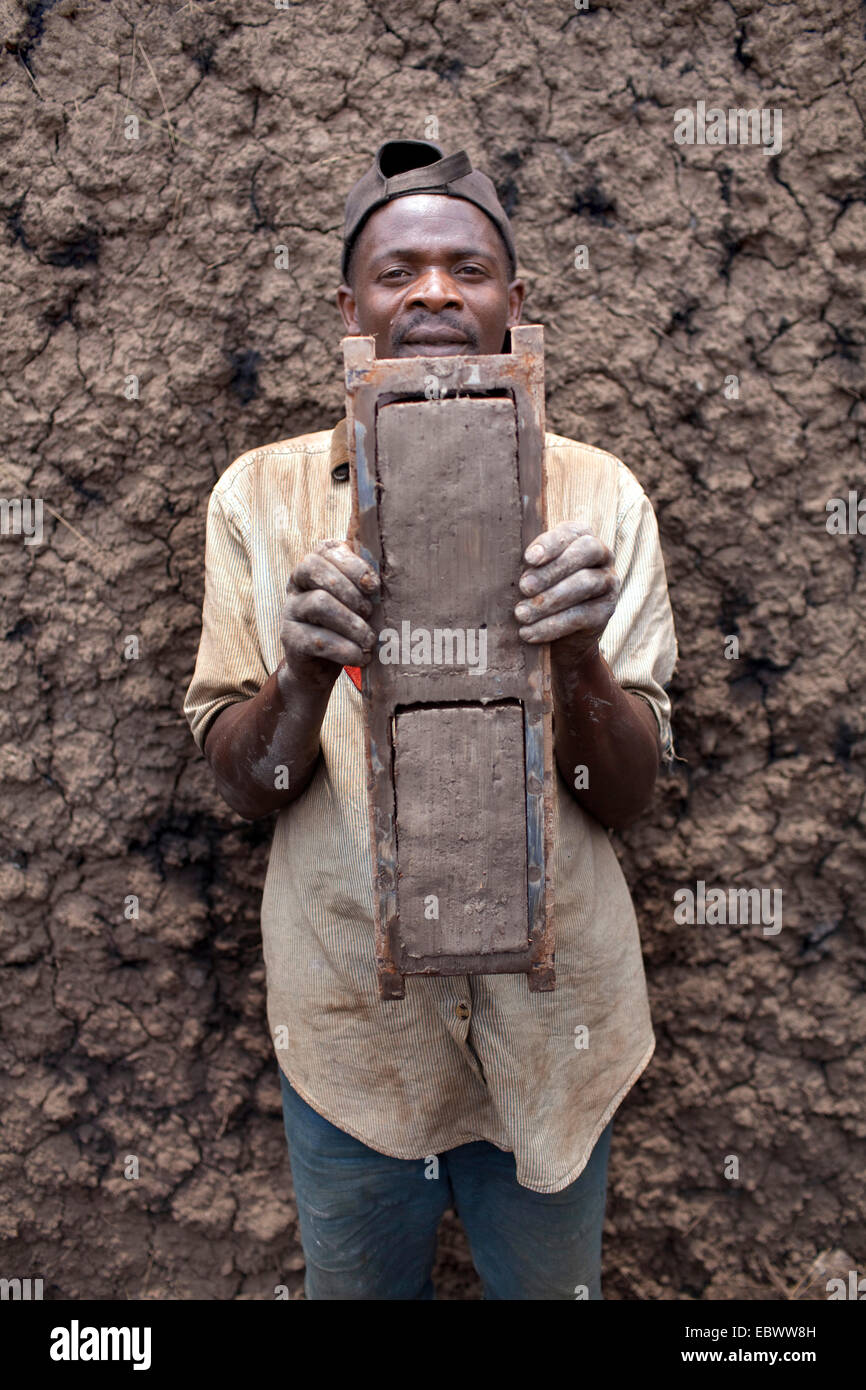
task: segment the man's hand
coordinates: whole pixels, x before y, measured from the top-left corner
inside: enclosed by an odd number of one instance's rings
[[[344,542],[329,539],[299,561],[287,585],[288,596],[281,615],[280,634],[286,657],[253,698],[232,704],[218,714],[206,736],[205,753],[213,770],[218,789],[231,808],[251,820],[283,808],[300,795],[313,777],[320,754],[320,731],[332,689],[343,665],[367,665],[377,638],[365,620],[373,612],[369,596],[377,594],[379,585],[375,572]]]
[[[523,555],[528,565],[518,584],[524,597],[514,610],[521,638],[531,644],[550,642],[556,760],[566,784],[578,802],[608,828],[621,828],[636,817],[649,804],[659,764],[660,748],[656,720],[646,700],[621,688],[599,652],[599,641],[616,608],[621,586],[614,569],[614,556],[583,521],[567,521],[535,538]]]
[[[540,535],[527,548],[524,557],[529,566],[520,577],[519,587],[525,597],[515,608],[521,638],[530,643],[548,642],[553,644],[551,657],[566,668],[575,666],[598,649],[598,642],[615,609],[621,584],[613,568],[614,557],[610,549],[593,535],[588,524],[580,521],[567,521]]]
[[[374,610],[370,599],[378,593],[379,581],[374,569],[352,550],[348,543],[327,539],[305,556],[295,568],[287,585],[287,598],[281,615],[280,634],[289,669],[297,674],[313,675],[319,673],[326,679],[334,680],[343,665],[363,667],[371,660],[376,643],[376,634],[366,621]]]

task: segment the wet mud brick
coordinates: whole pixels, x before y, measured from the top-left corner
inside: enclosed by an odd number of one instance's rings
[[[370,621],[380,636],[379,652],[363,672],[369,813],[374,863],[379,988],[383,999],[402,998],[405,976],[526,973],[530,990],[554,989],[551,856],[553,801],[552,707],[548,648],[521,643],[514,614],[525,547],[545,528],[543,453],[544,427],[543,332],[539,325],[512,329],[510,352],[491,356],[375,359],[372,337],[343,339],[353,507],[349,536],[380,575],[381,593]]]

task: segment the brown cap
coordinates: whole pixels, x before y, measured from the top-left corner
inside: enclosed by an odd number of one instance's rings
[[[508,252],[512,273],[516,268],[516,253],[509,221],[497,197],[494,185],[488,176],[473,168],[464,150],[443,158],[442,148],[433,142],[413,140],[390,140],[380,146],[373,164],[351,190],[347,197],[341,273],[346,276],[351,246],[369,215],[380,206],[400,196],[426,192],[461,198],[472,202],[488,215],[500,232]]]

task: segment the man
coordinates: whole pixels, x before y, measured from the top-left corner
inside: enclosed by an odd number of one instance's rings
[[[209,505],[202,640],[184,710],[227,804],[250,820],[278,811],[261,912],[270,1024],[280,1068],[286,1130],[306,1263],[306,1295],[316,1299],[429,1299],[439,1217],[453,1204],[464,1224],[487,1299],[599,1299],[601,1239],[612,1115],[652,1056],[654,1045],[635,914],[606,831],[627,824],[648,806],[661,757],[671,755],[670,706],[664,690],[676,663],[676,644],[654,511],[633,474],[613,455],[547,433],[548,528],[527,548],[515,620],[526,643],[550,643],[557,780],[554,834],[556,990],[530,995],[525,976],[406,977],[404,1000],[380,1002],[375,974],[373,880],[365,785],[363,701],[353,677],[375,657],[376,634],[369,624],[378,577],[344,541],[350,514],[345,420],[334,428],[256,449],[235,460],[215,486]],[[501,352],[524,303],[510,226],[488,177],[429,142],[390,141],[348,197],[339,305],[347,333],[373,335],[378,357]]]

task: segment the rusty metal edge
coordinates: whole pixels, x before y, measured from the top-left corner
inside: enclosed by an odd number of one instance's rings
[[[380,573],[380,556],[372,551],[368,543],[371,538],[370,498],[375,499],[375,474],[364,446],[360,449],[361,465],[359,470],[359,435],[355,423],[361,423],[364,438],[374,437],[369,429],[370,421],[358,420],[357,404],[361,404],[360,416],[364,417],[363,402],[356,402],[356,394],[374,360],[374,339],[349,337],[342,341],[346,381],[346,409],[351,495],[351,513],[347,538]],[[368,824],[374,875],[375,948],[379,994],[383,1001],[404,997],[404,980],[393,958],[387,907],[390,891],[381,871],[377,797],[379,779],[374,774],[374,733],[369,699],[365,698],[363,703]],[[369,696],[367,672],[362,670],[362,694]],[[392,830],[390,838],[394,852],[394,868],[396,873],[396,856]],[[368,506],[361,508],[361,491]]]

